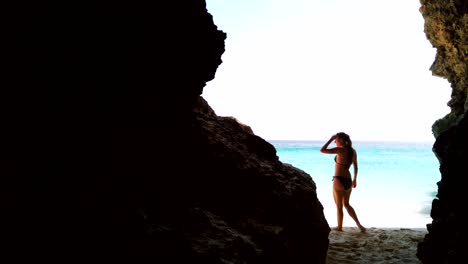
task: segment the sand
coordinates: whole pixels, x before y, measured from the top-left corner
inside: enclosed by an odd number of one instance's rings
[[[342,232],[332,230],[329,235],[330,244],[329,247],[327,261],[328,264],[343,263],[383,263],[387,264],[396,263],[421,263],[416,256],[418,242],[422,241],[427,231],[425,228],[416,228],[412,229],[402,228],[368,228],[365,233],[361,233],[358,228],[352,227],[344,227]]]

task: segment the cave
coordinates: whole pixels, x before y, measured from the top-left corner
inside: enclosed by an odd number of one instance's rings
[[[325,263],[330,229],[316,194],[316,187],[311,177],[301,170],[280,162],[272,145],[252,132],[248,124],[239,123],[235,118],[217,116],[206,101],[200,96],[207,82],[213,79],[225,48],[226,33],[216,27],[203,0],[187,0],[174,2],[95,4],[91,6],[63,4],[53,6],[40,3],[12,7],[7,17],[9,23],[4,34],[4,86],[1,91],[1,117],[2,121],[0,159],[3,252],[16,258],[31,257],[37,260],[92,258],[120,259],[128,256],[157,262],[208,263]],[[461,0],[447,1],[421,0],[421,12],[426,22],[425,33],[438,52],[431,68],[433,74],[447,79],[452,84],[451,113],[434,123],[433,132],[437,136],[433,151],[439,160],[442,179],[438,184],[438,194],[432,205],[430,231],[415,253],[423,263],[456,263],[468,253],[464,225],[467,221],[463,195],[467,180],[468,135],[467,130],[467,46],[468,2]]]

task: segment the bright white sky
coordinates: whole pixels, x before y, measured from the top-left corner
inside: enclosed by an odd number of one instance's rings
[[[226,50],[222,57],[223,62],[218,69],[215,79],[207,83],[202,95],[219,116],[233,116],[253,129],[254,133],[267,140],[326,140],[333,134],[340,131],[347,132],[353,140],[406,141],[417,141],[434,142],[430,126],[449,112],[447,105],[451,91],[450,84],[444,79],[432,75],[429,68],[434,60],[436,50],[431,46],[424,33],[424,20],[419,11],[420,4],[418,0],[207,0],[207,7],[219,29],[227,33]]]

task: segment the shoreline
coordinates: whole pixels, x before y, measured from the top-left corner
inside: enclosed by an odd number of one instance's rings
[[[367,198],[365,193],[359,192],[361,189],[352,192],[350,203],[353,207],[362,225],[367,228],[392,229],[398,229],[402,228],[411,229],[426,229],[428,224],[432,223],[432,219],[429,212],[420,213],[418,209],[428,205],[428,201],[424,204],[419,204],[418,198],[416,201],[409,201],[405,204],[401,201],[397,201],[392,198],[383,198],[379,200]],[[332,198],[328,193],[317,191],[320,202],[322,203],[324,215],[330,227],[337,227],[336,206]],[[356,225],[344,208],[343,226],[348,227],[356,227]],[[399,205],[399,212],[387,209]],[[377,197],[377,194],[372,194],[368,197]]]
[[[356,227],[344,227],[342,232],[331,230],[329,236],[329,246],[326,263],[328,264],[351,263],[421,263],[416,256],[417,248],[418,243],[424,239],[424,237],[428,232],[426,228],[404,228],[382,227],[371,227],[367,228],[366,232],[362,232]]]

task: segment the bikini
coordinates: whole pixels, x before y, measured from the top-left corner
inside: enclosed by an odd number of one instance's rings
[[[335,178],[339,180],[339,181],[343,186],[345,190],[347,190],[352,187],[352,182],[351,177],[341,176],[333,176],[333,181]],[[345,166],[348,170],[351,164],[344,164],[337,162],[336,157],[335,155],[335,163],[337,163],[338,165]]]

